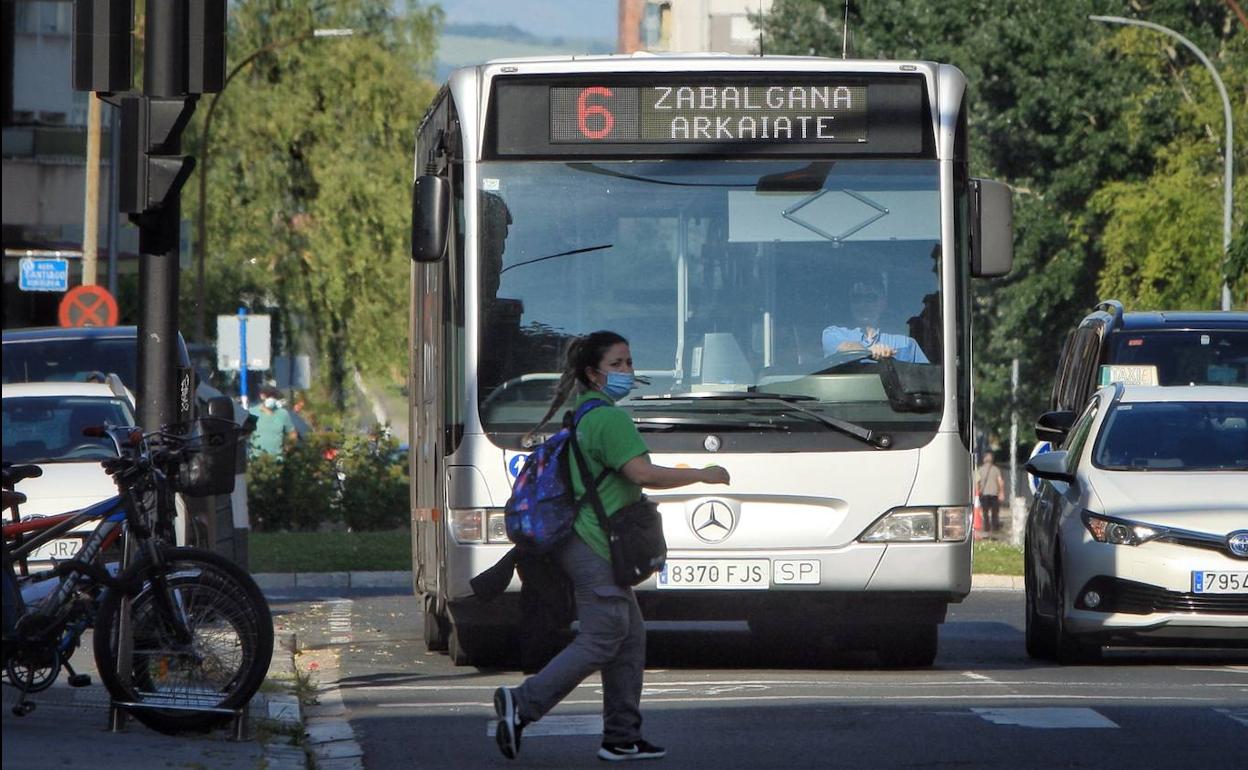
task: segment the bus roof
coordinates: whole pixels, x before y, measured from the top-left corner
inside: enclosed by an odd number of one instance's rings
[[[718,53],[667,53],[637,52],[629,54],[548,55],[544,56],[500,58],[461,68],[461,70],[472,70],[478,67],[495,68],[514,66],[527,68],[530,72],[633,71],[712,71],[716,70],[773,71],[908,72],[931,70],[940,65],[936,62],[920,60],[847,59],[812,56],[769,55],[764,56]]]

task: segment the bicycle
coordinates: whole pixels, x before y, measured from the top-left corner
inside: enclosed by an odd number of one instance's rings
[[[250,700],[264,679],[272,655],[273,627],[266,599],[250,575],[230,561],[208,551],[171,545],[159,536],[172,520],[172,489],[203,488],[213,454],[229,455],[231,479],[233,444],[214,447],[195,445],[220,439],[238,426],[205,429],[195,438],[123,428],[99,429],[113,440],[120,456],[103,464],[117,484],[119,495],[79,511],[4,525],[5,634],[3,655],[5,674],[21,694],[13,712],[20,716],[35,708],[27,695],[50,687],[65,667],[74,686],[90,684],[68,664],[87,627],[94,624],[93,651],[100,677],[116,704],[155,730],[168,733],[209,729],[226,721]],[[25,559],[38,547],[93,519],[99,522],[74,557],[40,572],[18,578]],[[106,547],[116,542],[124,528],[134,542],[135,561],[113,575],[101,561]],[[39,469],[33,465],[4,468],[5,507],[20,505],[22,495],[9,489]],[[55,578],[57,586],[45,597],[25,607],[21,590]],[[119,668],[119,650],[127,636],[119,627],[125,600],[131,601],[128,660]]]

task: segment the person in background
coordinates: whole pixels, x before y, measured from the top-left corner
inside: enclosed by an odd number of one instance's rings
[[[849,301],[853,327],[830,325],[821,333],[824,356],[833,356],[839,353],[860,352],[874,359],[891,358],[899,361],[915,363],[929,363],[928,358],[913,338],[904,334],[884,333],[879,327],[881,316],[887,305],[886,282],[882,274],[869,272],[854,278],[852,282]]]
[[[257,423],[250,439],[250,456],[254,457],[259,454],[270,454],[279,458],[283,456],[286,444],[295,442],[298,435],[289,412],[278,402],[279,394],[277,388],[271,385],[265,385],[260,388],[260,402],[249,409],[249,413],[257,417]]]
[[[976,486],[984,519],[984,530],[997,533],[1001,530],[999,514],[1001,497],[1003,490],[1002,475],[1000,470],[994,463],[994,457],[992,452],[986,452],[983,456],[982,463],[976,471]]]

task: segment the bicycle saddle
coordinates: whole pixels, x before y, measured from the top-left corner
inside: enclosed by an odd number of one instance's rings
[[[4,487],[10,488],[23,479],[40,477],[42,474],[42,469],[36,465],[5,465],[2,470],[2,483]]]

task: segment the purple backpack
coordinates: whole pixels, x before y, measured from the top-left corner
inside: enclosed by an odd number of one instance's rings
[[[533,450],[526,458],[513,485],[512,494],[505,506],[505,524],[508,538],[525,552],[539,554],[546,553],[560,544],[571,534],[579,505],[573,494],[569,462],[571,433],[589,411],[606,404],[604,400],[594,399],[584,403],[574,413],[566,412],[562,428]]]

